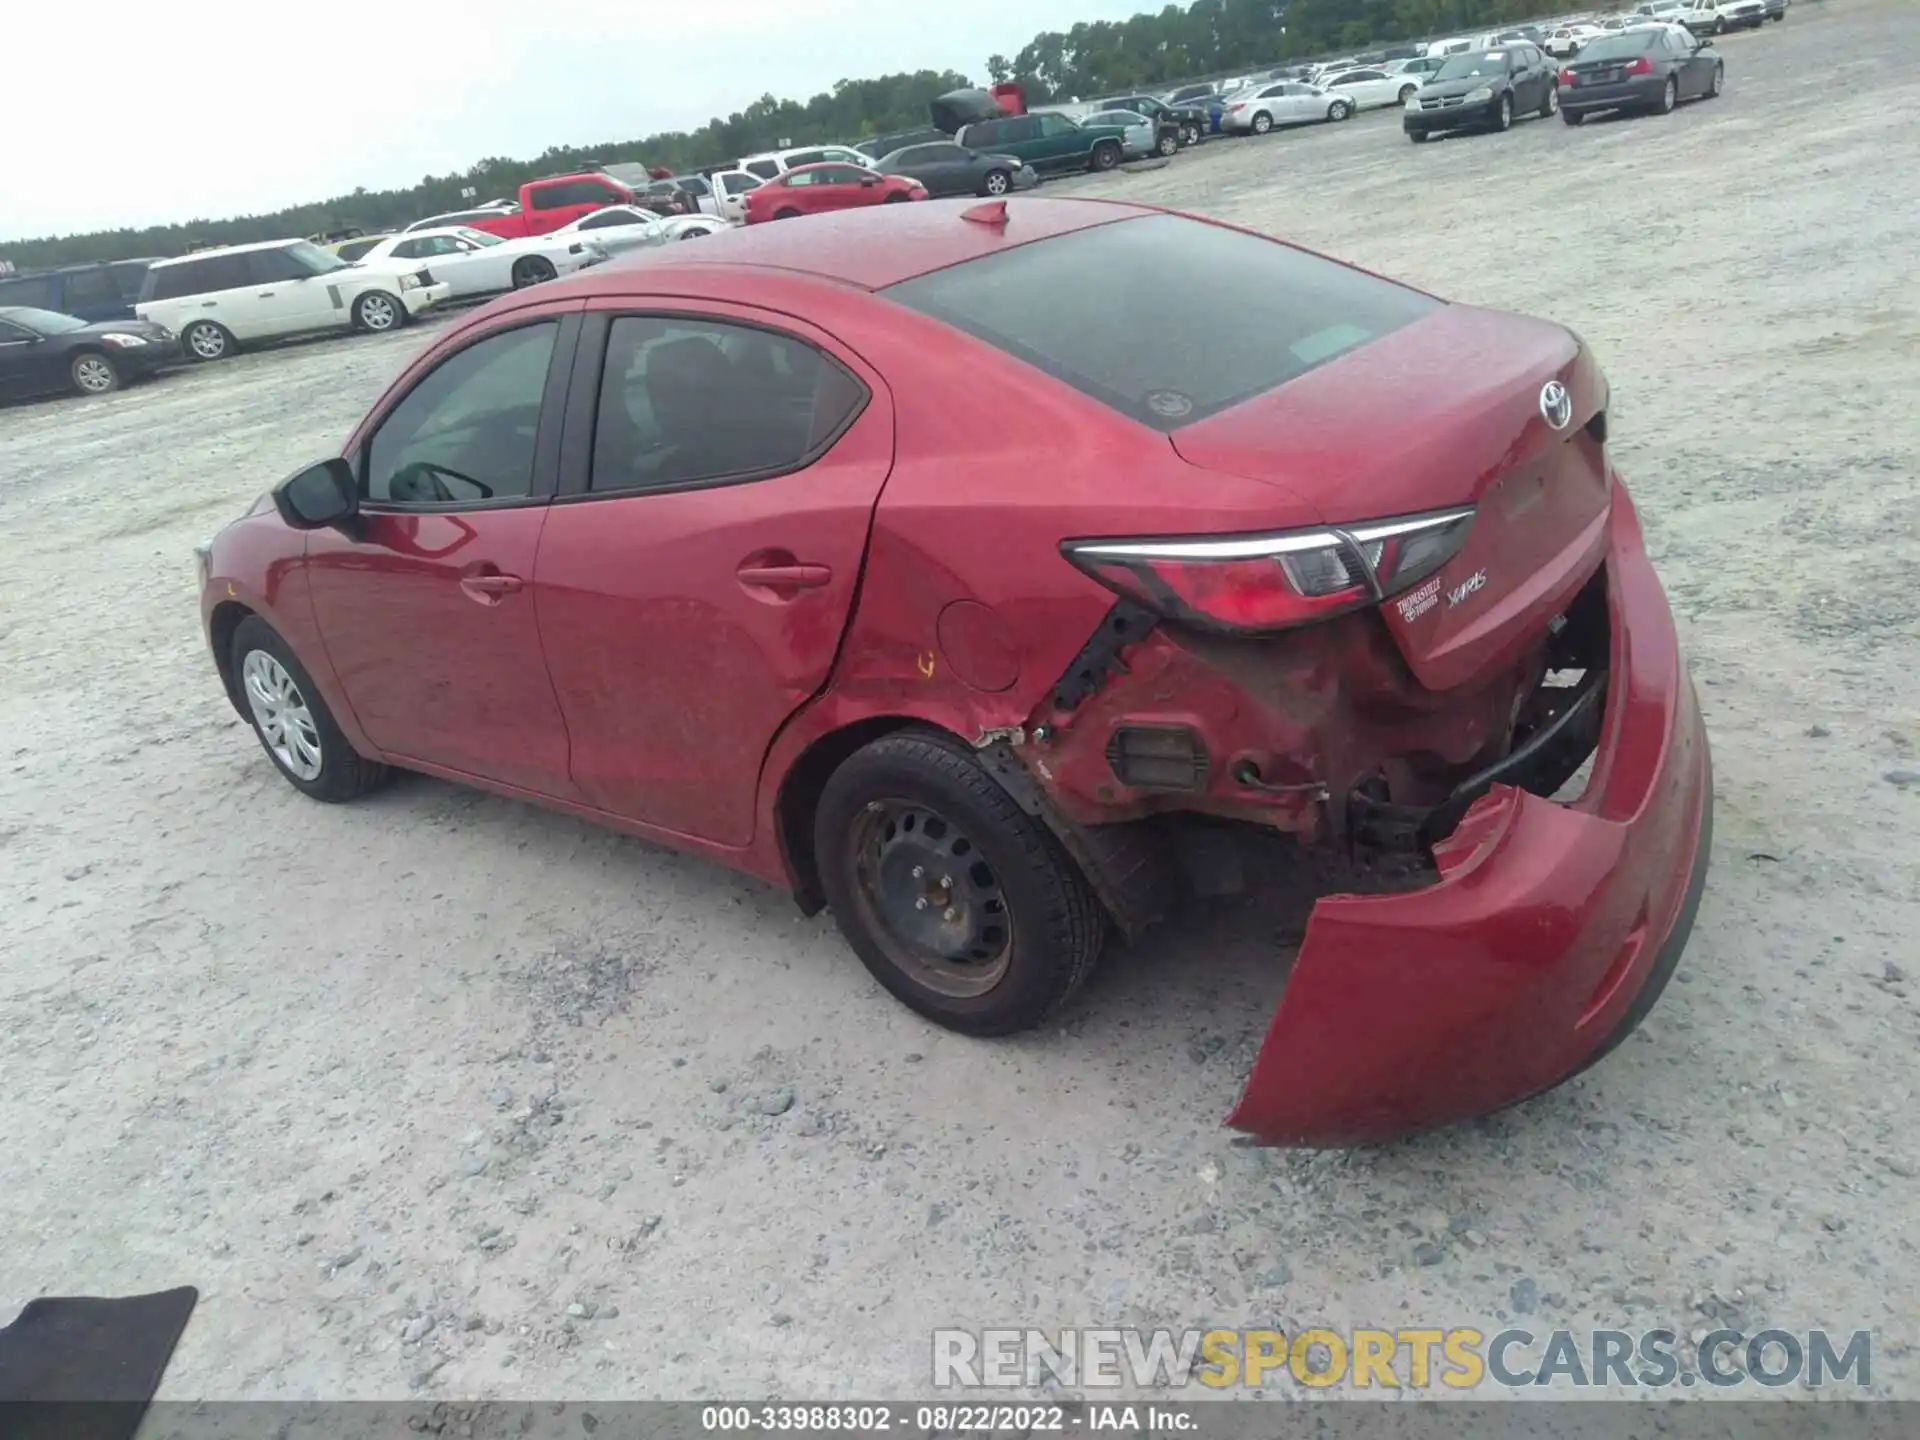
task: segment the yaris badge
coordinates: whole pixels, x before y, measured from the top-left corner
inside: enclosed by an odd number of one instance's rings
[[[1539,407],[1541,415],[1554,430],[1564,430],[1572,418],[1572,400],[1567,388],[1558,381],[1550,381],[1542,389],[1539,396]]]

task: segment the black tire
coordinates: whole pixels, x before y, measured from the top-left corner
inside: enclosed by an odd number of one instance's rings
[[[1270,133],[1273,128],[1273,122],[1271,116],[1266,112],[1262,111],[1255,114],[1251,122],[1251,129],[1253,134],[1262,136]]]
[[[352,318],[355,328],[371,333],[385,333],[402,328],[408,322],[407,310],[397,297],[385,291],[370,290],[357,297],[353,303]]]
[[[543,256],[525,256],[514,264],[511,274],[513,286],[516,290],[552,280],[557,272],[552,263]]]
[[[1550,84],[1539,112],[1539,119],[1549,119],[1559,111],[1560,107],[1557,84]]]
[[[1179,134],[1172,132],[1161,132],[1156,139],[1155,151],[1161,158],[1170,158],[1178,152],[1181,142]]]
[[[1498,131],[1503,132],[1510,130],[1513,123],[1514,110],[1512,92],[1503,92],[1500,98],[1495,127]]]
[[[1180,138],[1180,144],[1189,147],[1199,144],[1202,138],[1202,130],[1197,124],[1190,123],[1181,127]]]
[[[1418,86],[1410,84],[1402,87],[1398,94],[1398,102],[1403,108],[1409,99],[1417,92]]]
[[[1663,88],[1660,99],[1655,108],[1658,114],[1671,114],[1678,106],[1678,82],[1676,77],[1670,76]]]
[[[305,795],[330,804],[352,800],[385,782],[392,772],[385,765],[365,759],[352,749],[329,711],[314,681],[283,638],[260,616],[249,616],[238,625],[233,638],[230,664],[240,701],[264,750],[286,780]],[[262,719],[265,712],[250,693],[249,658],[257,652],[264,655],[286,675],[312,726],[308,743],[318,747],[318,773],[306,776],[293,769],[271,743]]]
[[[784,208],[774,213],[773,219],[780,220],[795,218],[799,218],[801,212],[795,209],[789,208]]]
[[[1004,169],[992,169],[983,176],[980,194],[991,197],[999,197],[1008,194],[1012,188],[1012,178],[1009,172]]]
[[[1700,98],[1707,99],[1718,98],[1724,91],[1724,64],[1716,64],[1708,87]]]
[[[1329,106],[1328,117],[1330,121],[1338,122],[1347,120],[1353,115],[1354,111],[1352,104],[1346,100],[1336,100]]]
[[[936,733],[908,730],[871,743],[847,759],[825,784],[814,822],[815,856],[824,892],[843,935],[876,979],[907,1006],[946,1028],[969,1035],[1004,1035],[1031,1028],[1060,1008],[1092,972],[1106,934],[1105,916],[1078,870],[1043,824],[1020,809],[1004,788],[957,742]],[[1000,909],[987,900],[982,912],[1005,916],[1005,930],[978,994],[946,993],[918,977],[912,967],[964,976],[967,962],[937,958],[895,930],[877,906],[881,888],[873,871],[885,853],[902,862],[913,855],[883,849],[904,844],[923,849],[949,843],[957,854],[978,856],[967,868],[985,872]],[[943,824],[937,833],[928,825],[912,834],[915,814]],[[934,884],[915,877],[908,885]]]
[[[238,347],[231,332],[217,322],[209,320],[197,320],[184,327],[180,334],[183,353],[195,363],[208,363],[230,357]]]
[[[1116,167],[1122,159],[1122,148],[1118,140],[1106,139],[1096,143],[1091,154],[1091,168],[1098,172],[1106,172]]]
[[[1571,126],[1578,126],[1584,123],[1585,115],[1579,112],[1568,112],[1563,109],[1560,114],[1564,124]]]
[[[1425,131],[1409,131],[1408,135],[1411,142],[1417,144],[1427,143],[1430,138],[1430,133]]]
[[[1724,31],[1725,26],[1722,20],[1716,16],[1709,27],[1709,34],[1716,37],[1721,35]]]
[[[89,351],[74,355],[69,366],[70,380],[75,391],[82,395],[97,395],[110,393],[121,388],[123,381],[117,367],[110,356],[101,351]]]
[[[883,204],[899,203],[906,202],[909,197],[903,193],[895,192],[885,197]]]

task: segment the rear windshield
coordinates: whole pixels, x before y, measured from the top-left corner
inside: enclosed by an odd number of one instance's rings
[[[1173,431],[1281,385],[1438,309],[1442,301],[1265,238],[1169,214],[1107,223],[1019,246],[897,283],[881,292],[889,298],[976,337],[1156,430]]]
[[[1579,53],[1580,61],[1619,58],[1651,51],[1661,32],[1649,30],[1624,33],[1595,39]]]

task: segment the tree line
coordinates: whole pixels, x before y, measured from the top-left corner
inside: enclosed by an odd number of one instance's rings
[[[715,117],[699,128],[589,146],[556,146],[529,160],[489,156],[460,173],[426,177],[411,187],[346,194],[265,214],[0,243],[0,255],[22,269],[63,263],[178,254],[195,245],[245,243],[356,226],[373,233],[402,226],[423,216],[467,207],[463,191],[473,189],[479,201],[511,197],[530,179],[598,164],[637,161],[685,172],[788,142],[846,141],[924,126],[931,97],[974,82],[958,72],[925,70],[844,81],[804,102],[767,95],[725,118]],[[986,63],[990,78],[1022,82],[1034,103],[1123,92],[1400,40],[1498,27],[1537,14],[1539,0],[1196,0],[1118,22],[1097,22],[1037,35],[1011,58],[996,53]]]

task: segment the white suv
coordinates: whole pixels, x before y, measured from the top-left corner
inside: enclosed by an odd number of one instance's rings
[[[763,181],[774,179],[789,170],[804,165],[827,162],[857,165],[863,169],[872,168],[873,158],[849,147],[837,145],[822,145],[761,154],[742,158],[735,168],[757,175]]]
[[[147,272],[134,311],[141,318],[175,331],[188,358],[204,362],[228,357],[239,344],[327,330],[390,331],[446,299],[451,290],[416,264],[384,267],[347,263],[307,240],[284,240],[195,252],[182,258],[156,261]]]

